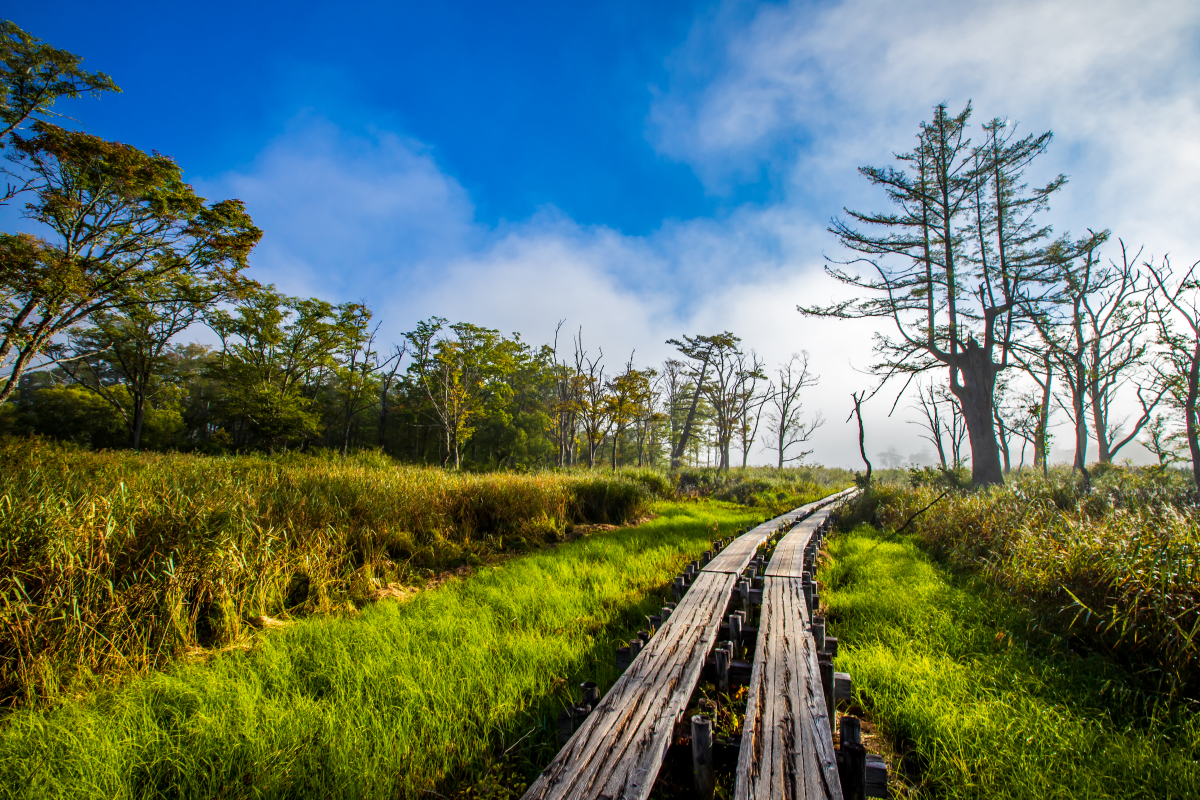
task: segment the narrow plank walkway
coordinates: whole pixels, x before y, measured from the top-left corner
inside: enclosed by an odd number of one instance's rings
[[[807,505],[761,525],[735,540],[698,572],[677,607],[559,753],[523,796],[523,800],[644,800],[649,796],[671,741],[675,725],[687,707],[706,660],[715,645],[736,582],[760,545],[777,532],[782,522],[790,525],[853,491],[848,490]],[[797,645],[779,655],[778,667],[796,672],[816,672],[815,651],[807,659],[802,638],[793,632],[788,634]],[[797,683],[795,707],[819,711]],[[792,619],[790,624],[806,631],[805,617]],[[817,676],[816,699],[822,714],[824,706]],[[825,737],[833,753],[825,720]],[[794,617],[781,610],[779,619]],[[761,670],[756,658],[755,675]]]
[[[735,800],[831,798],[841,800],[842,795],[813,639],[808,630],[808,617],[800,578],[764,578],[763,600],[756,655],[751,676],[735,785]]]
[[[854,490],[848,490],[795,526],[779,543],[765,571],[756,651],[752,670],[735,784],[735,800],[802,799],[843,800],[829,720],[821,680],[815,643],[810,631],[810,619],[803,591],[804,553],[817,529],[824,523],[837,504],[851,497]]]
[[[740,574],[744,571],[759,547],[775,534],[780,524],[791,525],[821,508],[844,498],[856,490],[851,488],[798,508],[786,514],[764,523],[739,537],[708,563],[701,571],[708,572],[724,572]]]
[[[784,577],[801,578],[805,567],[804,563],[805,551],[815,531],[824,524],[836,505],[831,504],[815,512],[800,522],[780,540],[770,561],[763,574],[768,577]]]
[[[686,708],[706,659],[714,644],[736,577],[730,573],[699,574],[663,627],[658,631],[581,727],[524,795],[525,800],[537,798],[608,798],[612,800],[641,800],[650,794],[672,737],[675,723]]]

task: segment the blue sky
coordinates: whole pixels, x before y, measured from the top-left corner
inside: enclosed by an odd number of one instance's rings
[[[884,205],[855,171],[906,149],[934,103],[975,104],[978,120],[1004,115],[1028,132],[1055,131],[1055,141],[1030,180],[1066,172],[1072,179],[1055,201],[1049,220],[1059,232],[1106,228],[1151,254],[1200,259],[1200,4],[1178,0],[1009,0],[1003,3],[956,0],[827,0],[823,2],[401,3],[106,4],[45,0],[5,10],[18,25],[113,75],[125,93],[63,107],[93,133],[172,155],[208,198],[240,197],[266,233],[251,262],[253,276],[291,293],[369,302],[392,339],[433,313],[517,332],[535,344],[549,340],[559,319],[617,364],[633,349],[638,363],[653,364],[670,354],[667,337],[731,329],[772,364],[808,349],[823,383],[808,402],[831,422],[816,437],[817,460],[853,464],[856,432],[844,424],[850,391],[870,385],[871,327],[801,319],[794,306],[835,298],[837,289],[822,272],[825,256],[840,256],[825,226],[845,206],[877,211]],[[889,418],[887,402],[870,411],[869,432],[878,451],[892,444],[908,455],[921,447],[905,400]]]
[[[666,61],[697,19],[711,13],[710,4],[664,0],[657,2],[568,3],[410,2],[312,4],[276,3],[31,3],[15,14],[17,23],[62,47],[86,55],[88,64],[116,76],[125,96],[75,104],[69,110],[93,132],[171,153],[194,175],[213,175],[247,163],[299,113],[331,119],[349,132],[391,129],[427,144],[441,169],[470,192],[477,220],[485,224],[525,218],[551,204],[582,224],[605,224],[633,236],[650,232],[664,219],[707,215],[769,193],[770,181],[742,182],[720,195],[708,192],[689,166],[656,152],[643,131],[653,97],[670,83]]]

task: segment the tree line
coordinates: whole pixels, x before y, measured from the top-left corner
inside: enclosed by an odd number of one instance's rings
[[[1102,229],[1082,236],[1058,235],[1043,221],[1052,198],[1068,181],[1063,174],[1030,188],[1025,172],[1048,148],[1053,134],[1019,136],[1012,122],[997,117],[980,126],[979,143],[971,142],[971,104],[956,116],[938,104],[931,120],[920,125],[914,149],[897,155],[898,166],[860,168],[861,175],[886,193],[891,208],[880,212],[846,211],[847,218],[834,218],[830,230],[854,257],[827,265],[827,273],[855,291],[855,298],[824,306],[798,307],[801,313],[818,317],[876,319],[877,389],[900,380],[903,391],[915,386],[918,420],[943,465],[965,462],[967,442],[974,485],[995,484],[1030,452],[1033,465],[1048,466],[1053,415],[1058,411],[1068,420],[1075,467],[1087,480],[1093,439],[1097,461],[1108,464],[1137,437],[1165,465],[1190,462],[1200,488],[1200,284],[1199,263],[1178,271],[1166,256],[1153,260]]]
[[[84,71],[80,57],[45,44],[8,21],[0,24],[3,93],[4,204],[17,202],[42,235],[0,232],[0,433],[37,433],[94,447],[232,452],[376,447],[407,461],[476,468],[710,464],[728,469],[739,455],[744,467],[756,442],[768,437],[780,468],[809,454],[800,448],[823,421],[804,412],[800,393],[818,380],[799,353],[768,376],[763,362],[732,333],[671,339],[679,354],[657,367],[606,364],[602,351],[586,348],[581,330],[569,340],[535,347],[496,330],[434,316],[420,322],[397,343],[380,341],[380,325],[367,305],[289,296],[246,277],[247,259],[262,235],[239,200],[208,201],[197,196],[172,159],[55,124],[54,100],[121,91],[108,75]],[[203,326],[217,346],[179,342]]]

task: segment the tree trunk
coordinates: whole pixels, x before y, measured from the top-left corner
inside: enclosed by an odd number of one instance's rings
[[[1108,437],[1107,422],[1099,389],[1098,381],[1092,380],[1090,389],[1093,423],[1097,435],[1098,461],[1106,464],[1112,461],[1111,443]]]
[[[692,402],[681,433],[679,442],[675,450],[672,454],[672,470],[680,466],[681,458],[686,449],[687,443],[691,435],[691,430],[701,393],[701,389],[707,371],[708,361],[705,358],[699,378],[694,388]]]
[[[1003,473],[1007,476],[1011,471],[1011,456],[1009,446],[1009,441],[1005,424],[1003,419],[999,413],[999,409],[993,406],[993,414],[999,441],[1000,450],[1003,462]]]
[[[1040,410],[1040,417],[1034,456],[1035,467],[1040,459],[1044,477],[1048,475],[1048,421],[1052,388],[1053,365],[1048,354],[1044,358],[1044,364],[1046,371],[1046,378],[1042,387],[1043,392]]]
[[[1071,388],[1072,394],[1072,410],[1075,423],[1075,454],[1073,468],[1081,472],[1087,479],[1086,459],[1088,436],[1084,394],[1086,383],[1085,370],[1082,365],[1076,364],[1074,377]]]
[[[1188,392],[1185,407],[1186,426],[1189,446],[1193,467],[1193,480],[1198,490],[1200,490],[1200,421],[1198,417],[1197,406],[1200,401],[1200,339],[1198,339],[1193,350],[1188,376]]]
[[[961,384],[956,386],[952,380],[951,391],[958,399],[970,442],[972,466],[972,484],[976,487],[1003,484],[1003,473],[993,423],[993,411],[996,369],[987,353],[972,338],[958,358],[960,364]]]
[[[140,449],[140,440],[142,433],[144,421],[144,396],[139,396],[135,398],[134,404],[133,423],[131,432],[132,436],[132,448],[136,451]]]

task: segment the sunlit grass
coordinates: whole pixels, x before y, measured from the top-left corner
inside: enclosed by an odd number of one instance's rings
[[[262,616],[283,617],[361,607],[389,583],[420,583],[439,570],[486,563],[499,553],[527,551],[557,539],[579,522],[622,523],[645,513],[652,497],[644,481],[601,473],[456,474],[437,469],[399,466],[385,457],[225,457],[73,451],[32,440],[8,439],[0,445],[0,702],[27,704],[88,688],[96,675],[125,674],[159,667],[193,646],[214,647],[236,641],[249,631],[247,620]]]
[[[829,561],[819,575],[827,587],[821,598],[831,606],[830,629],[840,640],[837,668],[852,674],[855,697],[888,738],[904,751],[918,775],[919,796],[1001,798],[1147,798],[1200,796],[1200,722],[1178,709],[1148,719],[1125,672],[1104,658],[1027,650],[1023,635],[1026,610],[980,583],[954,577],[933,562],[909,539],[896,540],[865,525],[830,539]]]
[[[1042,633],[1062,638],[1061,646],[1104,652],[1137,670],[1148,702],[1173,702],[1200,687],[1200,520],[1184,477],[1176,473],[1111,467],[1095,473],[1090,488],[1068,472],[1053,473],[1048,481],[1035,473],[1010,477],[1009,485],[973,493],[951,493],[928,512],[917,517],[908,529],[927,549],[1025,602],[1033,612],[1029,623]],[[879,509],[859,516],[896,529],[943,491],[932,487],[883,486],[865,501]]]
[[[597,534],[487,568],[401,603],[385,602],[367,607],[355,618],[309,617],[263,637],[249,652],[229,652],[202,664],[179,665],[113,690],[52,709],[15,711],[0,725],[0,785],[9,797],[423,797],[459,793],[472,786],[491,786],[496,797],[515,791],[553,755],[554,717],[583,679],[599,680],[605,688],[615,679],[614,650],[660,608],[674,573],[718,537],[762,518],[760,514],[724,503],[659,504],[659,518],[636,528]]]

